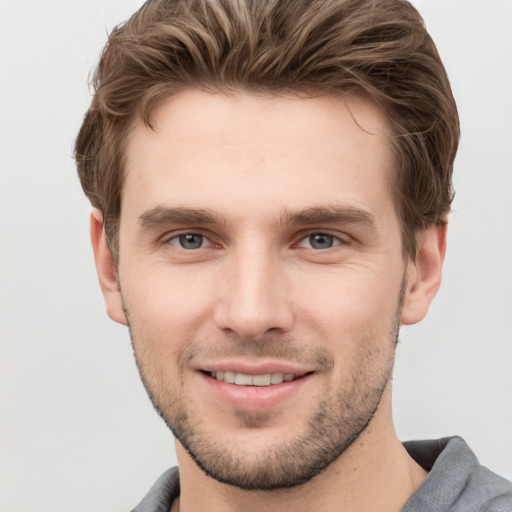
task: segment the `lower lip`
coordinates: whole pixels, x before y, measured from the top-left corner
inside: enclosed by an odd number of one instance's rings
[[[205,384],[208,386],[210,392],[224,403],[238,410],[249,411],[253,412],[271,409],[288,400],[297,395],[303,386],[312,378],[312,374],[308,374],[295,380],[267,386],[241,386],[219,381],[201,372],[200,376]]]

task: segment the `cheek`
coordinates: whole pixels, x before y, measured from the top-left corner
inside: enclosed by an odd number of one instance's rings
[[[191,275],[186,271],[164,269],[160,268],[130,275],[129,279],[121,282],[125,306],[128,311],[130,325],[135,342],[151,345],[154,350],[161,354],[171,351],[177,351],[181,346],[200,334],[203,319],[209,315],[211,311],[212,304],[208,281]]]
[[[382,267],[364,266],[354,266],[348,267],[331,269],[326,272],[318,272],[314,275],[303,274],[297,277],[297,282],[301,284],[297,288],[297,296],[301,296],[300,312],[297,316],[310,322],[314,322],[321,331],[328,331],[330,335],[337,335],[341,338],[357,332],[383,331],[387,334],[392,323],[396,317],[399,299],[401,283],[401,275],[399,271],[388,270],[384,271]]]

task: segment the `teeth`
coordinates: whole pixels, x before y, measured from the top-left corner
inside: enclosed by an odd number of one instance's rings
[[[237,373],[235,379],[235,384],[238,385],[253,385],[253,378],[251,375],[247,375],[239,373]]]
[[[265,374],[263,375],[257,375],[253,376],[252,380],[252,384],[255,386],[269,386],[271,383],[271,374]]]
[[[236,377],[234,372],[227,371],[225,372],[217,372],[216,377],[219,380],[223,380],[228,383],[235,383],[235,377]]]
[[[284,375],[281,373],[276,373],[271,375],[271,384],[278,384],[282,383],[284,379]]]
[[[297,376],[294,374],[287,374],[279,373],[256,375],[251,375],[226,371],[220,371],[216,372],[211,372],[210,375],[217,380],[233,384],[247,386],[258,386],[262,387],[271,385],[280,384],[284,381],[287,382],[294,380]]]

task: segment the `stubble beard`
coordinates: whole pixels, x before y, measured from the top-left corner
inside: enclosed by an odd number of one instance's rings
[[[188,406],[188,398],[178,389],[166,389],[163,371],[158,371],[156,362],[150,358],[147,350],[138,350],[140,340],[128,322],[136,361],[143,383],[154,407],[178,440],[203,472],[219,482],[231,485],[244,490],[261,490],[270,491],[298,486],[312,479],[345,453],[352,444],[369,426],[378,408],[385,390],[391,378],[394,361],[394,351],[398,337],[400,312],[402,308],[405,284],[404,280],[397,307],[397,311],[387,339],[378,340],[371,336],[356,341],[358,351],[351,368],[352,372],[349,380],[344,382],[338,392],[326,397],[318,403],[300,435],[286,443],[253,450],[249,446],[220,442],[214,433],[203,431],[208,418],[197,417]],[[290,340],[263,339],[259,342],[239,340],[235,354],[250,351],[256,346],[257,355],[276,356],[276,349],[280,356],[288,354],[293,358],[303,347]],[[266,423],[265,413],[247,413],[241,412],[237,414],[242,428],[256,430]],[[323,349],[311,349],[308,357],[315,357],[318,364],[333,365],[333,357]],[[190,356],[182,355],[181,360],[186,361]]]

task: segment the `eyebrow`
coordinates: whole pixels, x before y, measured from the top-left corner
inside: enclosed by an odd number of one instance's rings
[[[279,220],[280,226],[289,226],[323,224],[359,224],[373,230],[377,229],[374,216],[365,210],[351,206],[343,205],[326,205],[326,206],[306,208],[298,211],[293,211],[286,208],[282,211]],[[158,206],[140,215],[137,222],[144,229],[155,229],[163,225],[179,224],[184,226],[201,225],[227,225],[229,218],[210,209],[201,209],[177,207]]]
[[[280,222],[284,225],[301,225],[324,224],[358,224],[374,230],[376,229],[376,224],[374,216],[365,210],[351,206],[343,205],[325,205],[327,206],[307,208],[296,212],[285,209],[282,214]]]
[[[138,219],[138,224],[143,228],[151,229],[163,225],[171,224],[190,225],[217,225],[226,224],[227,219],[216,212],[208,209],[202,209],[175,207],[158,206],[143,213]]]

